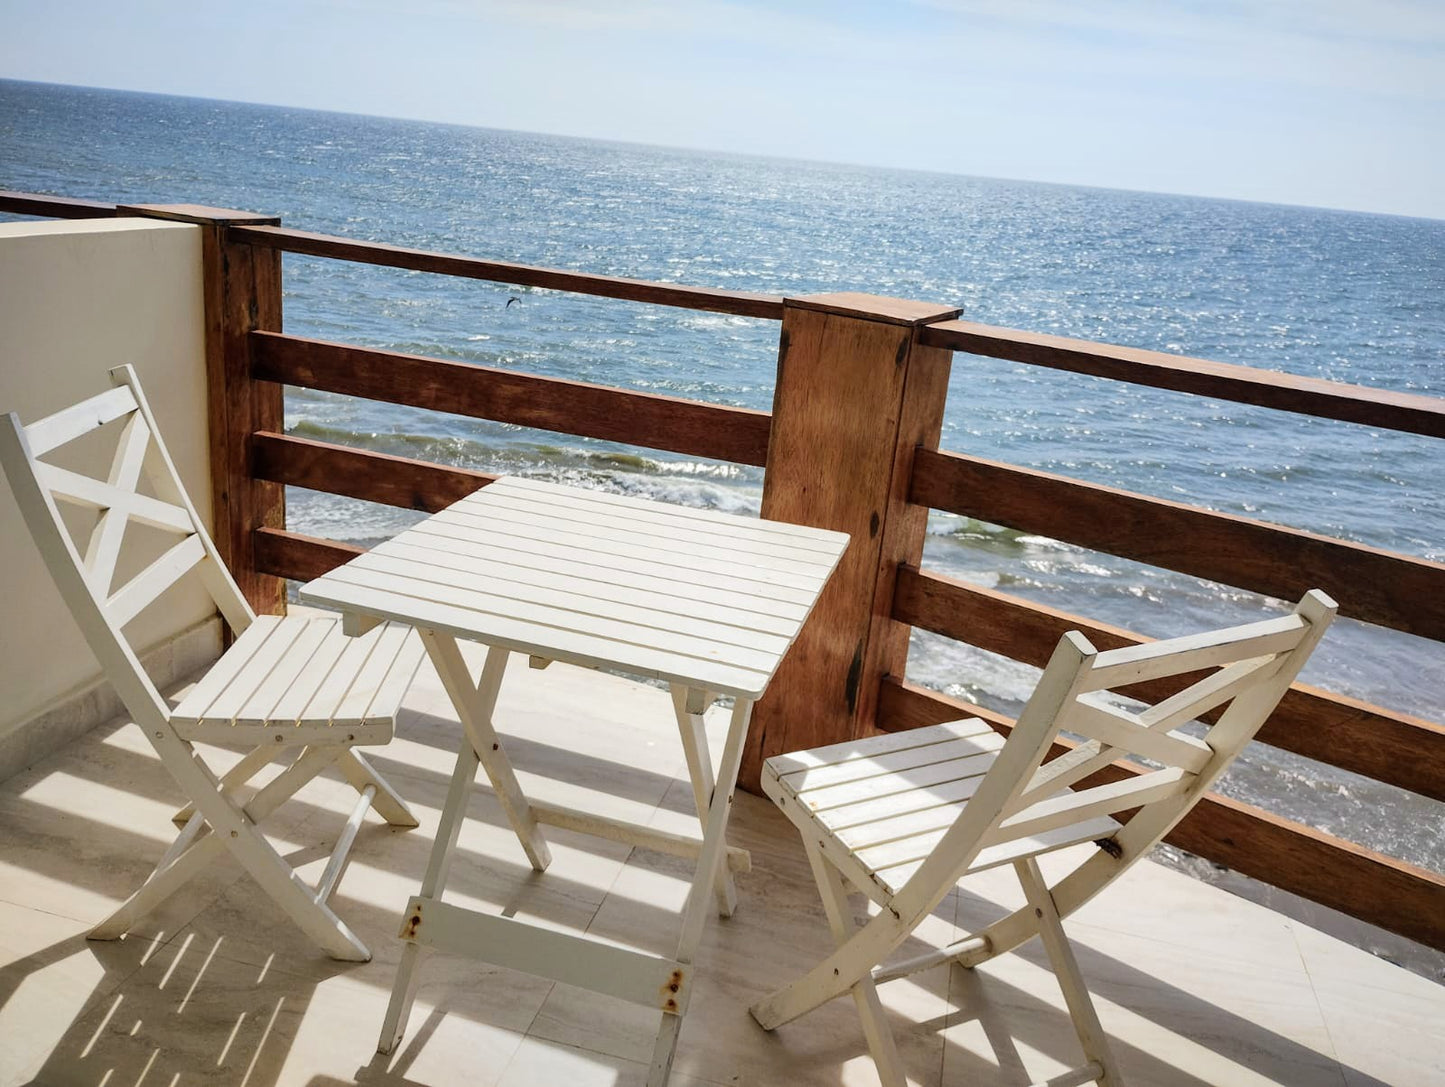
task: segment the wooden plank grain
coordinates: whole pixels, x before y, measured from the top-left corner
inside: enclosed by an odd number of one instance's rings
[[[906,624],[892,621],[892,601],[896,592],[894,580],[900,566],[919,564],[922,558],[929,511],[909,501],[914,459],[920,449],[937,449],[941,437],[952,359],[951,353],[913,341],[910,345],[889,483],[884,504],[873,598],[871,630],[859,677],[858,720],[871,724],[876,717],[876,694],[883,675],[905,672],[912,630]]]
[[[0,212],[41,217],[68,219],[82,219],[115,217],[118,213],[116,204],[82,199],[0,189]]]
[[[278,253],[232,242],[226,232],[228,222],[274,223],[280,220],[255,213],[180,204],[176,205],[124,205],[119,214],[196,224],[201,230],[208,424],[212,493],[212,535],[218,551],[249,604],[257,613],[284,613],[286,600],[283,582],[258,571],[253,551],[254,529],[285,527],[284,487],[252,475],[248,446],[253,432],[282,430],[283,408],[281,388],[251,380],[247,336],[253,329],[278,330],[282,327],[281,263]]]
[[[1166,842],[1242,873],[1435,948],[1445,951],[1445,877],[1216,793],[1209,793],[1165,838]],[[975,716],[983,717],[1005,734],[1014,722],[1003,716],[890,677],[880,690],[879,725],[889,732]],[[1145,767],[1121,760],[1085,779],[1083,785],[1104,784],[1147,772]],[[1074,745],[1060,739],[1055,754],[1070,750]]]
[[[499,478],[492,474],[265,431],[252,435],[251,450],[252,472],[257,478],[427,512],[437,512]]]
[[[933,325],[922,333],[922,342],[936,347],[1148,386],[1433,437],[1445,437],[1445,399],[1333,382],[1258,368],[954,320]]]
[[[1445,800],[1445,726],[1296,682],[1256,736],[1259,741],[1438,800]],[[1082,632],[1098,649],[1107,650],[1151,641],[1142,635],[956,579],[907,567],[899,571],[893,614],[896,619],[1038,667],[1044,666],[1062,634],[1073,629]],[[1130,686],[1126,692],[1156,702],[1202,676],[1197,675]]]
[[[880,552],[882,519],[887,509],[912,330],[898,323],[792,306],[785,315],[762,511],[765,518],[821,527],[850,534],[851,544],[817,602],[814,616],[778,670],[776,683],[756,708],[739,783],[756,792],[764,759],[774,754],[852,739],[857,735],[858,698],[871,628]]]
[[[351,544],[270,528],[262,528],[255,531],[254,548],[258,570],[278,578],[305,581],[312,580],[363,553],[364,549]]]
[[[376,350],[262,331],[251,339],[251,374],[259,380],[300,386],[485,419],[703,457],[760,466],[766,464],[771,416],[764,412],[489,368],[455,361]]]
[[[1287,600],[1297,599],[1307,590],[1318,587],[1340,602],[1340,614],[1437,640],[1445,640],[1445,565],[1303,531],[957,453],[920,449],[914,461],[911,500],[920,504]]]
[[[232,231],[237,240],[280,251],[446,275],[564,291],[704,311],[775,320],[782,319],[783,300],[778,296],[622,278],[570,270],[554,269],[420,250],[272,226],[239,226]]]

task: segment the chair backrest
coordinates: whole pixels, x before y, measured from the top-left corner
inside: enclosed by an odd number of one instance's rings
[[[1120,872],[1168,832],[1238,755],[1274,709],[1335,616],[1336,605],[1326,594],[1312,589],[1289,615],[1222,630],[1099,652],[1078,632],[1069,632],[1060,641],[1035,690],[989,773],[929,858],[897,896],[927,902],[939,882],[947,891],[978,859],[980,853],[1013,843],[1103,839]],[[1126,709],[1104,694],[1116,689],[1203,672],[1183,689],[1140,710]],[[1139,755],[1158,767],[1124,779],[1077,789],[1070,788],[1122,756]],[[1084,744],[1044,762],[1060,731],[1084,737]],[[1178,726],[1219,710],[1201,737],[1178,730]],[[1122,831],[1109,817],[1137,808]]]
[[[167,705],[151,683],[122,629],[167,589],[192,572],[198,575],[232,630],[239,635],[255,617],[220,558],[183,486],[162,440],[133,368],[123,365],[109,371],[114,388],[26,426],[11,412],[0,426],[0,460],[27,525],[62,596],[127,709],[141,723],[168,716]],[[110,423],[117,423],[118,440],[107,478],[99,479],[46,462],[43,457]],[[127,526],[132,520],[177,537],[170,547],[121,586],[113,585]],[[61,514],[59,503],[95,510],[96,518],[82,552]],[[144,472],[155,498],[137,490]]]

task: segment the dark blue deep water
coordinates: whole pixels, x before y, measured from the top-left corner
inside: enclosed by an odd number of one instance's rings
[[[1445,222],[1440,221],[693,152],[368,117],[0,81],[0,187],[127,202],[191,202],[271,212],[298,228],[444,251],[617,275],[785,294],[851,289],[961,305],[970,319],[1445,397]],[[960,355],[955,360],[943,446],[1445,561],[1445,443]],[[765,409],[771,402],[777,329],[775,324],[288,256],[285,261],[287,331]],[[724,509],[757,510],[760,472],[294,389],[287,394],[288,426],[299,433],[448,463],[541,476]],[[1279,602],[957,517],[933,517],[925,562],[941,571],[1157,636],[1262,616]],[[1231,773],[1224,790],[1433,868],[1445,867],[1442,807],[1260,745]],[[1439,645],[1355,622],[1337,623],[1306,677],[1333,690],[1440,721],[1445,700],[1445,652]],[[915,636],[909,678],[1013,711],[1032,686],[1032,669],[926,635]],[[412,521],[406,512],[292,490],[290,524],[301,531],[367,542]]]

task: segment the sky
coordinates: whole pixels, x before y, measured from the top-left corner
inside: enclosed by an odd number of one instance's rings
[[[0,0],[0,76],[373,114],[671,146],[1445,218],[1445,0],[939,0],[751,2],[744,0],[197,0]]]

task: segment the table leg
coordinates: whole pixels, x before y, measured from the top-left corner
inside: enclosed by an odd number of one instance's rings
[[[704,714],[709,701],[706,690],[672,684],[671,694],[693,790],[696,810],[700,824],[705,828],[715,784],[704,721]],[[714,890],[719,916],[730,917],[735,912],[737,901],[735,885],[724,853]]]
[[[727,825],[752,709],[752,701],[739,697],[735,701],[711,799],[704,828],[704,839],[692,885],[683,912],[682,929],[674,959],[680,963],[692,965],[701,941],[720,861],[725,855]],[[681,1023],[681,1016],[663,1013],[647,1081],[647,1087],[665,1087],[670,1075]]]
[[[545,839],[504,751],[491,721],[510,651],[499,647],[489,647],[480,679],[475,686],[455,638],[442,632],[421,630],[420,635],[439,676],[453,703],[468,738],[488,776],[496,795],[534,870],[544,871],[552,859]]]
[[[420,892],[421,898],[440,899],[444,890],[460,830],[465,818],[469,794],[474,781],[479,759],[472,743],[465,735],[461,741],[455,766]],[[401,1040],[416,994],[419,960],[424,949],[415,942],[407,941],[404,946],[378,1045],[378,1053],[390,1053]]]

